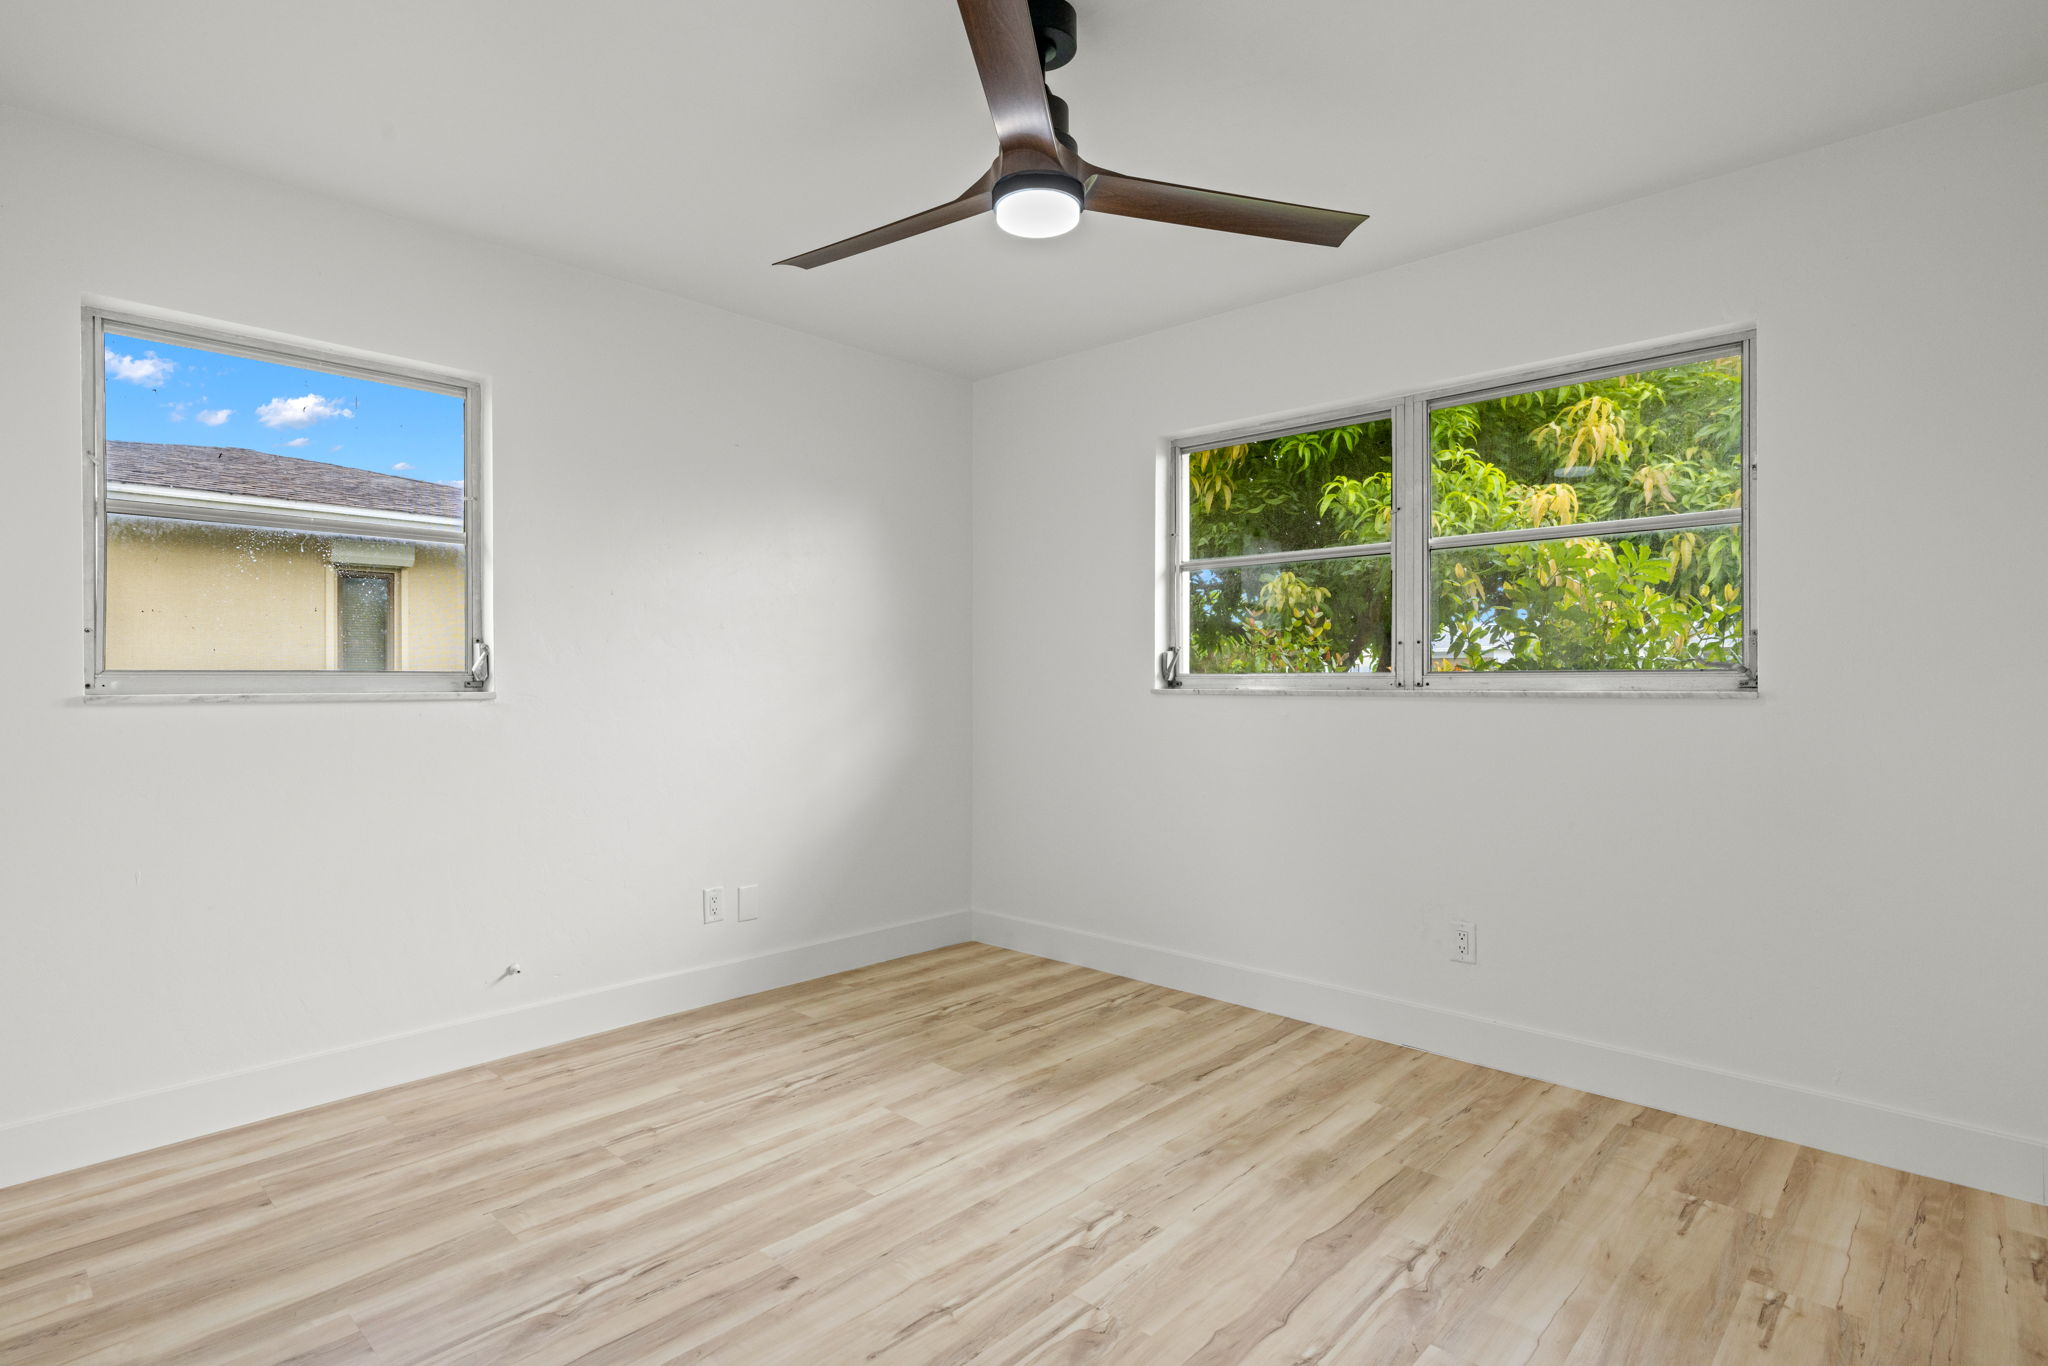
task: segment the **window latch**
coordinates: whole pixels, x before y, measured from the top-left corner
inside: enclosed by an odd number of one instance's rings
[[[1158,660],[1158,676],[1163,687],[1176,688],[1183,686],[1177,675],[1180,650],[1179,646],[1171,646],[1161,653]]]
[[[471,689],[482,689],[488,686],[492,672],[492,659],[490,646],[482,639],[473,641],[473,651],[467,687]]]

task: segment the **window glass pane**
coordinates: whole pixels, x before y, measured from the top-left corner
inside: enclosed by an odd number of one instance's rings
[[[1564,539],[1433,552],[1433,668],[1440,671],[1732,669],[1742,664],[1741,538],[1738,528],[1709,528],[1620,537]]]
[[[1433,534],[1442,536],[1734,508],[1741,503],[1742,381],[1740,356],[1730,356],[1438,409],[1431,414]]]
[[[391,668],[392,580],[383,574],[343,573],[337,576],[337,601],[339,667],[346,671],[382,671]]]
[[[250,671],[397,668],[457,672],[465,668],[465,555],[460,544],[371,540],[159,517],[110,514],[106,526],[106,667],[111,670]],[[342,620],[330,632],[329,613],[351,601],[342,590],[352,577],[342,567],[367,563],[393,567],[390,574],[373,575],[388,596],[397,574],[406,582],[406,612],[382,664],[365,665],[342,660]]]
[[[462,396],[355,378],[319,369],[126,336],[110,328],[105,343],[106,621],[103,649],[109,670],[356,671],[396,669],[456,673],[466,668],[468,573],[464,516],[465,416]]]
[[[1391,499],[1391,421],[1385,419],[1189,453],[1190,559],[1211,558],[1382,542],[1389,539],[1388,510]]]
[[[1194,571],[1189,576],[1189,610],[1192,672],[1241,674],[1370,672],[1390,669],[1391,563],[1386,555]]]

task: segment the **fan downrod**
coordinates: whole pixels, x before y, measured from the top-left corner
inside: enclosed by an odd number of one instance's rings
[[[1045,71],[1055,70],[1067,64],[1075,56],[1077,45],[1077,22],[1074,6],[1066,0],[1030,0],[1030,13],[1038,45],[1041,68]]]
[[[1057,140],[1066,147],[1078,154],[1078,145],[1069,129],[1069,106],[1062,98],[1054,94],[1048,89],[1046,93],[1048,107]]]

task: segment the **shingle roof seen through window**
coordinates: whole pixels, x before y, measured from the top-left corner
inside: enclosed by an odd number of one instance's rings
[[[113,441],[106,442],[108,482],[149,485],[378,510],[460,518],[462,514],[463,490],[447,485],[248,449]]]

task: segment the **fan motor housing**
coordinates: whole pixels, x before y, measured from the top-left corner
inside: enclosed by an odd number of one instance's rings
[[[1065,66],[1074,57],[1077,46],[1077,20],[1074,6],[1066,0],[1030,0],[1030,12],[1038,45],[1042,70],[1049,71]]]
[[[997,180],[991,191],[991,202],[997,201],[1013,191],[1027,189],[1048,189],[1060,191],[1070,195],[1078,201],[1085,201],[1085,187],[1082,181],[1073,176],[1058,172],[1021,172],[1004,176]]]

